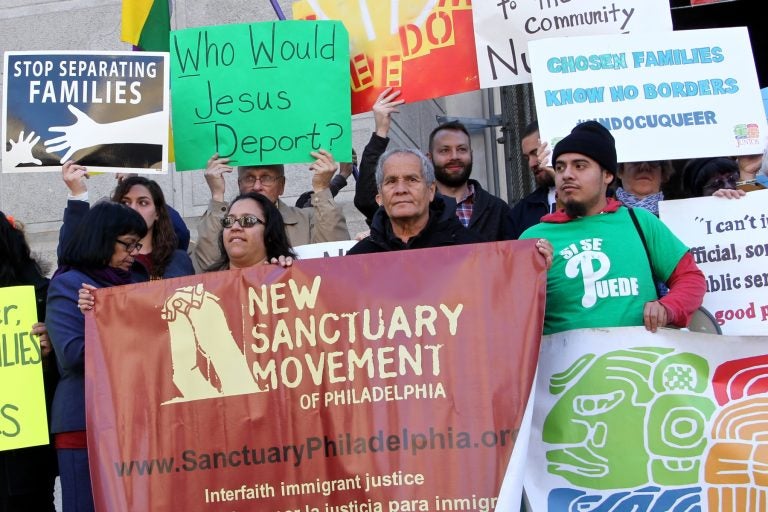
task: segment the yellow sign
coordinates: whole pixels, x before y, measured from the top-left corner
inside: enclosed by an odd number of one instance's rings
[[[30,334],[32,326],[37,320],[34,288],[30,286],[19,286],[15,287],[0,288],[0,451],[38,445],[47,444],[49,440],[42,369],[42,359],[38,337]]]

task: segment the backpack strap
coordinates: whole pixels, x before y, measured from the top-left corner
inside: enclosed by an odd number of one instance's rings
[[[645,251],[646,255],[653,278],[656,279],[651,258],[649,253],[646,239],[640,225],[633,208],[628,206],[627,205],[628,212],[631,218],[635,228],[641,240],[643,247]],[[657,287],[657,296],[659,295]]]

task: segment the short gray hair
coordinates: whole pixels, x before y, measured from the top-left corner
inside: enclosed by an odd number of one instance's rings
[[[249,171],[253,169],[264,169],[272,171],[276,173],[280,176],[284,176],[284,164],[259,164],[261,165],[241,166],[237,167],[238,176],[238,180],[242,179],[243,176]]]
[[[394,155],[401,154],[413,154],[419,158],[421,165],[421,174],[427,186],[431,186],[435,181],[435,174],[433,164],[424,154],[417,150],[412,148],[395,148],[387,151],[380,156],[377,164],[375,173],[377,188],[380,192],[384,180],[383,166],[387,159]]]

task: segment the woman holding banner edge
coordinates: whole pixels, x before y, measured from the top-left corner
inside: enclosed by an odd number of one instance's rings
[[[125,205],[111,202],[101,202],[89,210],[61,252],[60,265],[51,280],[46,307],[46,319],[61,378],[55,394],[51,411],[54,442],[57,453],[61,480],[63,512],[90,512],[94,510],[87,450],[85,404],[85,321],[78,306],[78,291],[85,282],[95,287],[107,287],[132,283],[131,269],[136,255],[142,247],[140,241],[147,233],[146,223],[139,213]]]

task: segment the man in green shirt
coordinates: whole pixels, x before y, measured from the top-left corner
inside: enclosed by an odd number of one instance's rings
[[[520,238],[546,238],[554,245],[554,260],[548,276],[544,334],[589,327],[645,326],[651,332],[669,324],[686,328],[692,314],[701,304],[706,288],[704,277],[684,244],[656,217],[642,209],[633,210],[639,223],[636,227],[627,208],[614,199],[606,196],[607,188],[615,178],[618,166],[614,138],[606,128],[596,121],[587,121],[576,126],[571,133],[555,145],[552,156],[558,200],[565,208],[542,218],[542,222],[526,230]],[[654,279],[663,280],[669,288],[669,293],[659,299]]]

